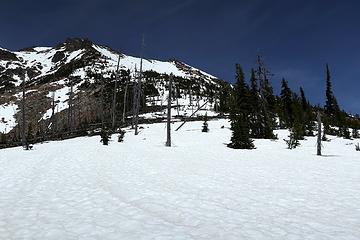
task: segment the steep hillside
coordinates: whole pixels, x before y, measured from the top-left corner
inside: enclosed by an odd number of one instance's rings
[[[21,120],[22,83],[25,79],[26,97],[26,109],[27,129],[31,135],[45,135],[48,131],[63,132],[68,129],[68,125],[72,124],[78,129],[111,119],[111,104],[117,78],[117,104],[116,108],[117,120],[120,124],[125,99],[125,112],[129,117],[132,106],[134,83],[138,77],[140,65],[140,58],[129,56],[115,51],[107,47],[95,44],[88,40],[75,38],[68,40],[54,47],[33,47],[14,52],[0,48],[0,133],[6,133],[14,139],[19,139],[19,131],[18,127]],[[174,114],[181,116],[188,116],[196,109],[205,103],[204,110],[212,114],[215,107],[217,93],[226,83],[207,73],[179,61],[163,61],[143,59],[143,76],[141,110],[142,118],[161,118],[164,114],[164,107],[168,93],[167,89],[169,74],[174,74],[174,97],[173,102]],[[68,110],[70,90],[71,86],[73,90],[71,114]],[[119,72],[116,71],[120,55]],[[123,97],[127,88],[127,97]],[[205,114],[201,110],[198,114]]]

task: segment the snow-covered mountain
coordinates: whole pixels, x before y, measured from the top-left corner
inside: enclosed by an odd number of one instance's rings
[[[126,55],[113,50],[108,47],[95,44],[88,40],[76,38],[67,40],[54,47],[35,47],[23,49],[19,51],[10,51],[0,47],[0,133],[8,133],[12,131],[20,120],[21,86],[24,78],[26,82],[27,115],[34,132],[48,128],[49,123],[48,119],[54,115],[58,115],[59,128],[63,128],[65,120],[65,111],[68,107],[70,85],[73,85],[74,97],[79,125],[84,121],[88,123],[95,123],[100,117],[99,112],[105,107],[98,104],[102,101],[109,101],[113,93],[115,78],[119,79],[118,97],[119,101],[118,112],[122,111],[121,103],[126,81],[130,79],[128,98],[128,112],[131,104],[131,84],[136,79],[135,71],[140,68],[140,58]],[[220,88],[227,84],[212,75],[177,60],[163,61],[144,59],[142,67],[144,72],[143,97],[143,105],[142,112],[144,117],[160,117],[167,97],[167,87],[168,75],[172,73],[175,77],[175,93],[178,98],[173,103],[179,107],[174,110],[177,115],[190,115],[196,108],[205,103],[204,109],[209,111],[214,108],[216,94]],[[120,57],[120,76],[115,74]],[[55,100],[55,106],[51,105],[53,96]],[[107,108],[104,114],[108,114]]]

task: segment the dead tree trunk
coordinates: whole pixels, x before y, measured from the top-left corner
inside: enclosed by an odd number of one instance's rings
[[[322,129],[321,116],[319,111],[317,114],[318,133],[317,140],[317,155],[319,156],[323,155],[321,153],[321,143],[322,133]]]
[[[120,63],[120,55],[119,53],[118,64],[117,62],[117,67],[115,75],[115,79],[114,92],[113,96],[112,113],[112,131],[115,132],[115,127],[116,117],[115,112],[116,114],[116,101],[117,87],[117,83]]]
[[[126,82],[124,95],[123,106],[122,122],[123,123],[125,123],[126,109],[126,107],[127,93],[129,81],[130,76],[129,76],[125,79],[127,79]]]
[[[25,85],[26,81],[25,78],[27,75],[27,73],[23,80],[22,85],[22,125],[21,132],[22,142],[22,146],[27,150],[28,150],[28,146],[26,138],[26,131],[25,133],[26,122],[25,115],[26,117],[25,110],[25,100],[26,102],[25,96],[26,94],[25,89]]]
[[[133,101],[132,106],[133,104],[132,111],[132,124],[131,128],[134,129],[135,125],[136,106],[137,94],[137,85],[136,81],[137,77],[137,69],[135,65],[135,70],[134,75],[135,81],[133,83]]]
[[[101,125],[103,130],[105,126],[105,109],[104,111],[105,106],[104,93],[104,79],[102,79],[101,88]]]
[[[179,87],[176,87],[176,97],[177,111],[177,116],[181,115],[179,113],[180,110],[179,99],[180,92]]]
[[[137,91],[136,102],[136,106],[135,111],[136,109],[135,120],[135,135],[138,135],[138,122],[139,118],[140,102],[141,96],[142,72],[142,66],[143,60],[141,57],[140,64],[140,70],[138,78]]]
[[[72,79],[69,79],[70,87],[68,103],[68,126],[70,134],[72,133],[73,128],[72,124],[73,126],[73,98],[72,100],[73,96],[73,86]]]
[[[171,110],[172,92],[172,86],[173,76],[171,73],[169,80],[169,92],[168,97],[167,114],[167,138],[166,145],[167,147],[171,147]]]
[[[193,116],[202,108],[208,103],[208,99],[204,104],[199,107],[196,111],[192,113],[189,117],[190,118]],[[186,120],[184,120],[184,122],[174,131],[178,131],[186,122]]]
[[[56,91],[52,92],[52,108],[51,123],[51,131],[53,137],[55,133],[55,92]]]

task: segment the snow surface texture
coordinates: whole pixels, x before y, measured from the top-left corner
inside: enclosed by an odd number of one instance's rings
[[[138,136],[134,136],[132,130],[127,129],[123,143],[112,141],[109,146],[101,145],[99,136],[87,137],[35,145],[33,151],[23,151],[19,148],[0,150],[0,239],[186,239],[314,239],[318,240],[325,239],[360,239],[360,160],[352,141],[335,138],[330,142],[324,142],[324,157],[315,156],[315,138],[310,138],[295,150],[287,150],[283,139],[288,135],[288,131],[278,131],[279,141],[255,140],[257,150],[234,150],[226,147],[231,134],[227,120],[209,121],[210,133],[201,133],[202,122],[189,122],[177,132],[173,132],[173,148],[164,147],[166,133],[165,124],[144,125]],[[173,130],[181,123],[173,123]]]
[[[151,70],[159,73],[172,74],[176,76],[185,77],[185,78],[189,77],[193,77],[193,76],[184,72],[177,68],[174,62],[160,61],[156,60],[144,59],[143,62],[143,71]],[[102,54],[107,59],[109,64],[113,67],[111,68],[114,72],[116,69],[119,55],[115,53],[104,47],[96,45],[92,47]],[[129,69],[134,70],[135,66],[139,71],[140,63],[140,58],[124,55],[121,56],[120,62],[120,66]],[[185,64],[188,67],[193,71],[198,71],[205,76],[211,79],[217,78],[198,69],[197,69]]]
[[[17,105],[10,103],[12,104],[8,104],[0,105],[0,133],[7,133],[16,126],[16,120],[14,116],[16,114],[17,110]]]

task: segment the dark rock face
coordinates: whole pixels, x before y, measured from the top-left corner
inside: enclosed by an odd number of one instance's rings
[[[57,51],[59,52],[56,52],[52,59],[52,62],[55,63],[56,63],[64,59],[65,58],[65,54],[61,51]]]
[[[9,52],[5,50],[0,49],[0,60],[11,61],[17,61],[19,60],[14,53]]]
[[[16,81],[10,77],[6,75],[1,75],[0,78],[0,93],[5,93],[3,92],[8,91],[15,88],[15,84],[14,83],[12,83]]]
[[[23,48],[18,51],[25,52],[37,52],[33,49],[36,47],[26,47],[28,48]]]
[[[88,49],[92,48],[92,44],[93,44],[90,40],[86,39],[78,38],[68,38],[65,42],[57,46],[58,49],[62,47],[65,47],[66,51],[73,52],[71,51],[76,51],[82,49]]]

